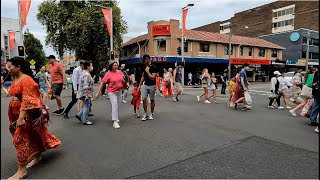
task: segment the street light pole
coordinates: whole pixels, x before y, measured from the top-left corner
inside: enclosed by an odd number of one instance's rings
[[[231,30],[231,21],[230,24],[230,29],[229,27],[230,31],[228,36],[229,40],[229,46],[228,50],[229,62],[228,69],[229,67],[228,72],[228,79],[230,82],[231,76],[231,35],[232,31]]]
[[[307,37],[307,47],[306,54],[305,67],[305,71],[309,70],[308,69],[309,55],[309,49],[310,45],[309,47],[310,39],[310,30],[308,30]]]

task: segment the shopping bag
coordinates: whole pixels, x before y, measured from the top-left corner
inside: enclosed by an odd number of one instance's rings
[[[300,115],[304,117],[309,118],[310,116],[311,111],[312,109],[313,99],[309,99],[307,103],[303,108]]]
[[[312,88],[311,88],[306,85],[304,85],[302,89],[301,96],[308,98],[311,98],[312,96]]]
[[[246,103],[249,105],[252,104],[252,100],[250,95],[248,91],[245,91],[244,94]]]

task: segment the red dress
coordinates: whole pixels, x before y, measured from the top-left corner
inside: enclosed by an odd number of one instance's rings
[[[39,124],[35,130],[33,127],[32,120],[34,120],[40,116],[40,109],[42,102],[38,85],[31,77],[27,76],[18,82],[13,81],[12,85],[9,90],[9,94],[13,97],[17,97],[21,100],[12,99],[9,104],[8,113],[9,121],[9,130],[13,137],[13,143],[16,149],[16,153],[19,164],[26,164],[30,160],[36,155],[49,149],[57,147],[61,145],[61,141],[57,138],[48,132],[45,124]],[[22,110],[27,111],[25,121],[26,121],[25,125],[19,128],[15,129],[12,123],[16,121],[19,116],[19,112]]]
[[[138,107],[140,106],[141,98],[141,91],[137,90],[139,89],[135,89],[132,91],[132,95],[133,97],[131,103],[133,106]]]

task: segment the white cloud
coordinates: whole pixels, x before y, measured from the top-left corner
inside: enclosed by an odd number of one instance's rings
[[[128,24],[128,33],[124,36],[135,37],[147,32],[147,23],[151,21],[176,19],[181,20],[181,8],[185,6],[189,3],[193,3],[195,5],[189,9],[187,20],[187,28],[190,29],[221,20],[226,20],[233,16],[235,12],[237,12],[260,5],[271,2],[271,0],[182,0],[120,0],[119,5],[122,11],[122,15],[124,19]],[[31,6],[27,20],[27,24],[24,29],[28,28],[41,42],[43,44],[46,55],[52,54],[56,55],[56,54],[51,47],[45,47],[45,41],[46,31],[41,24],[37,21],[36,16],[38,9],[38,5],[44,0],[31,0]],[[17,0],[1,0],[1,17],[18,18],[18,13]]]

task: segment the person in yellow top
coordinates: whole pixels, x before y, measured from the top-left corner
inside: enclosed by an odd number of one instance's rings
[[[229,82],[229,90],[230,96],[228,104],[230,104],[233,94],[234,96],[235,84],[235,77],[232,77],[230,81]]]

